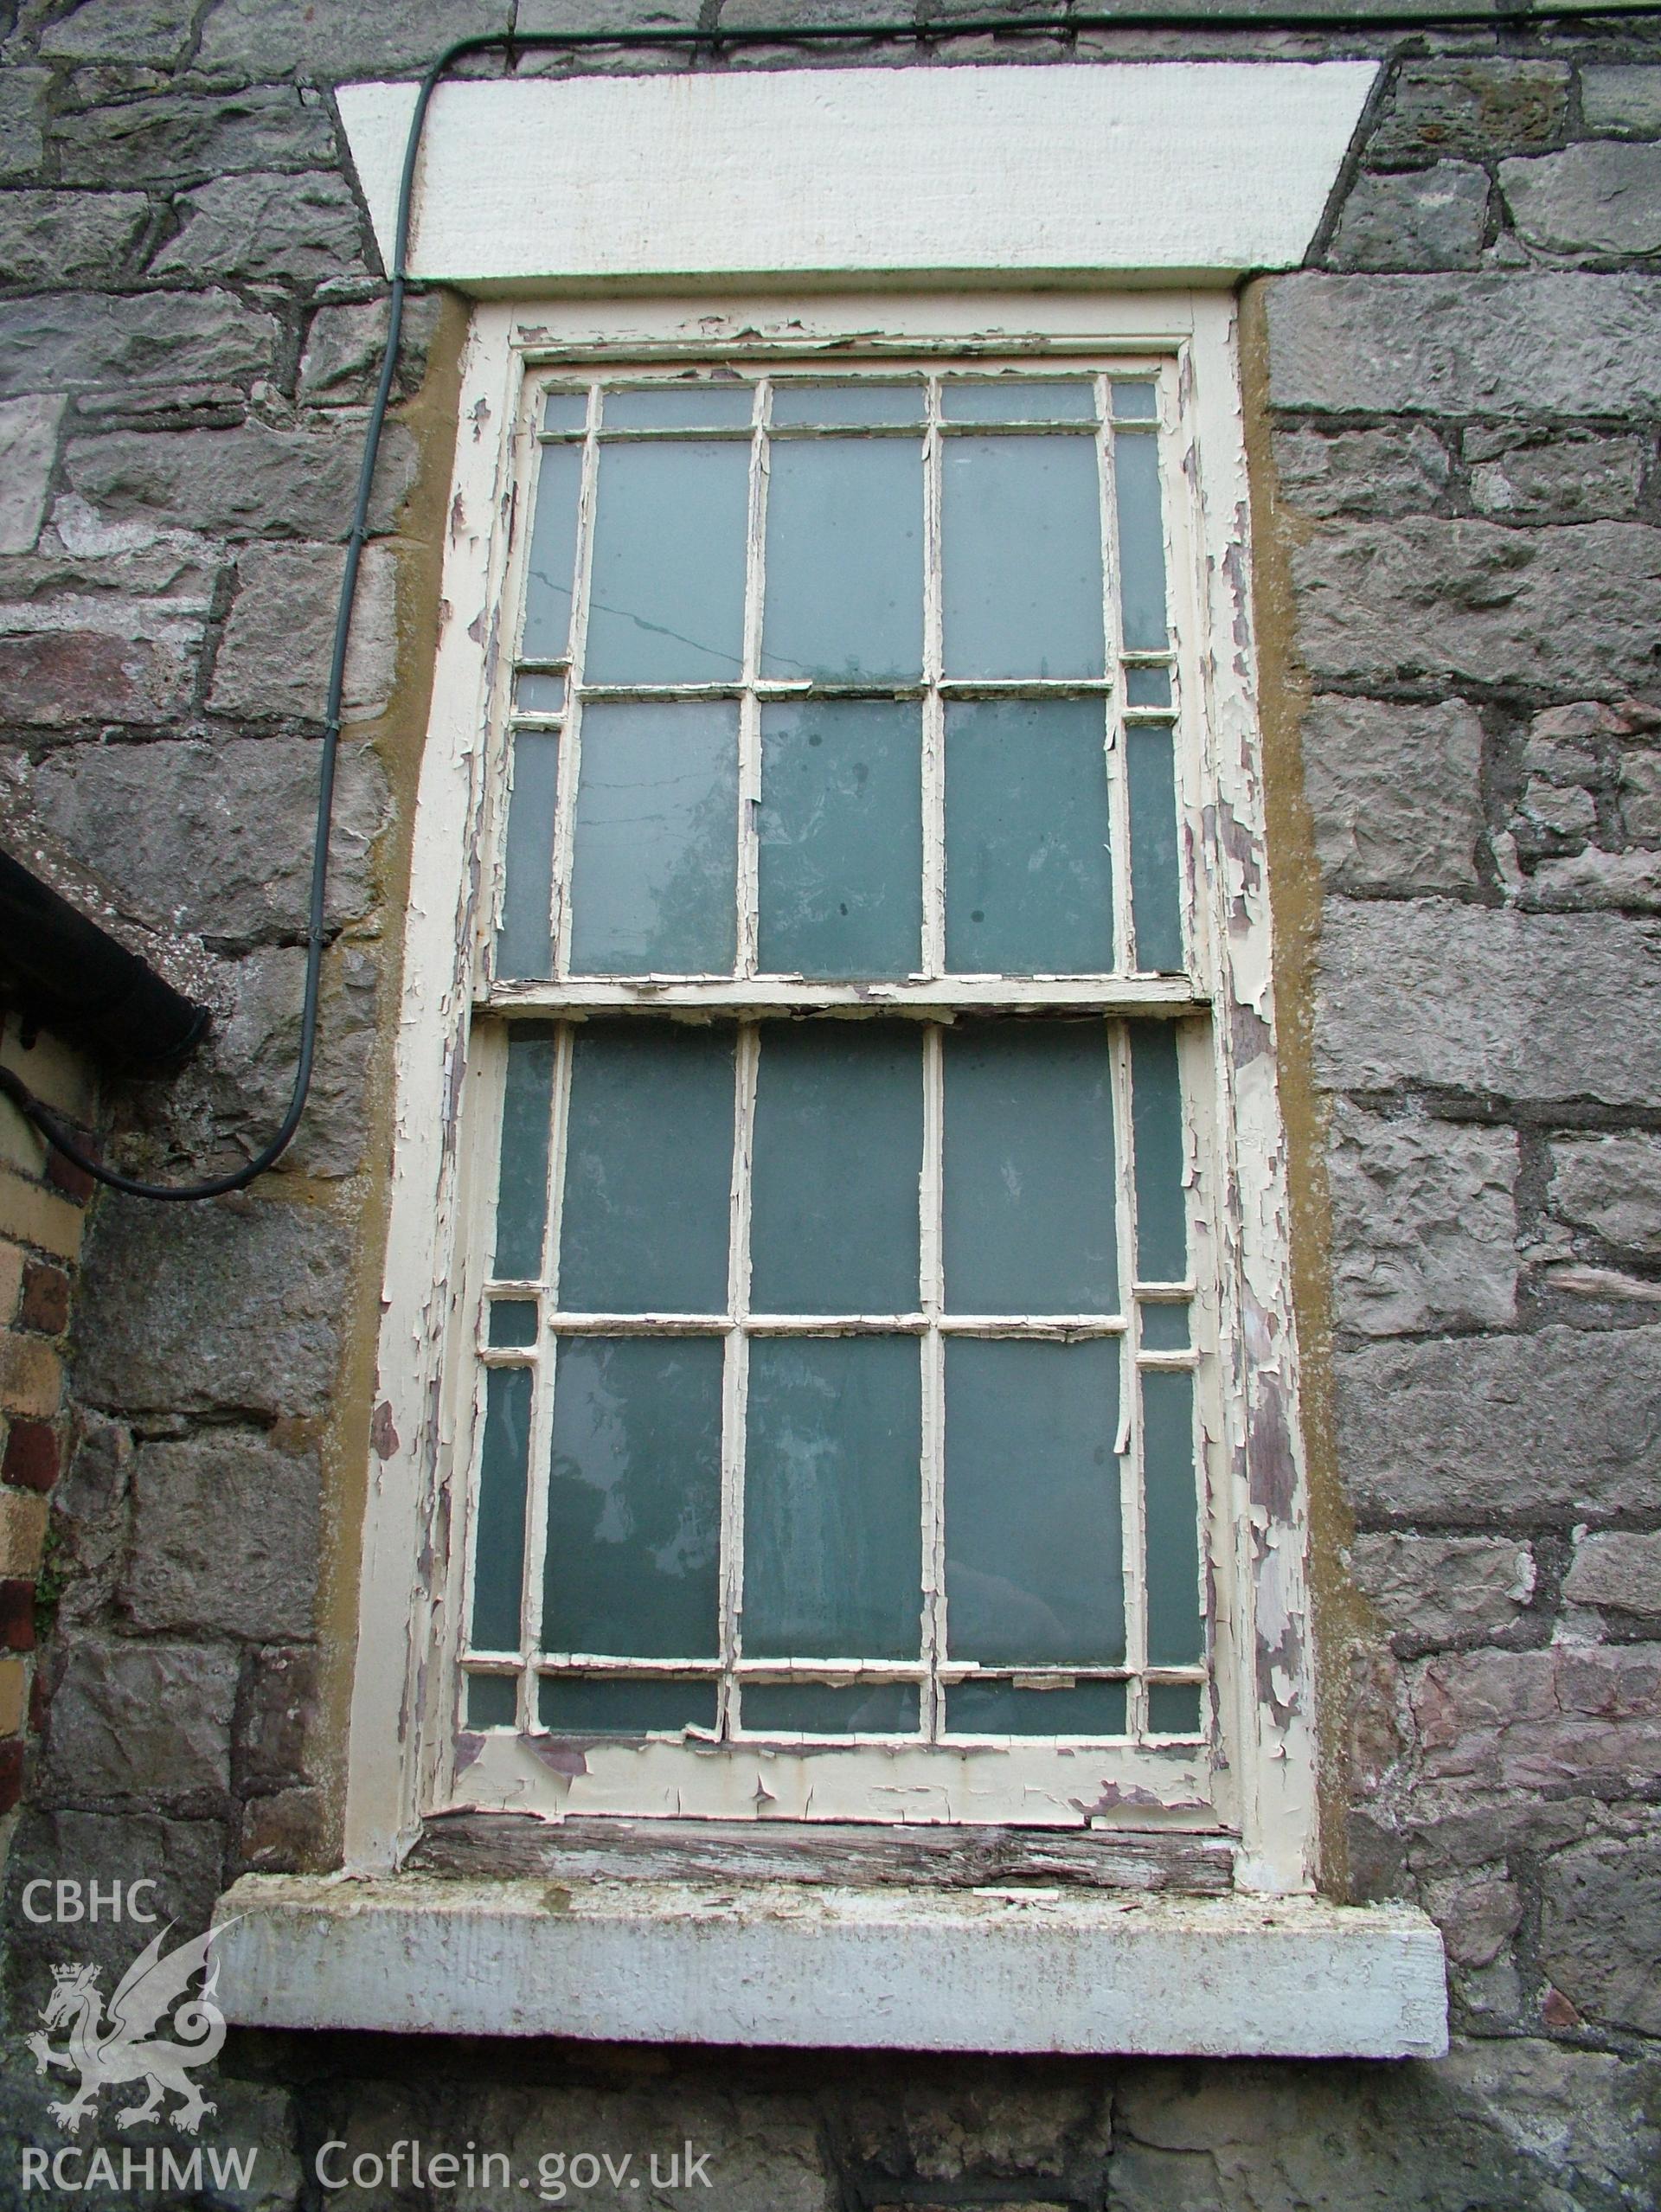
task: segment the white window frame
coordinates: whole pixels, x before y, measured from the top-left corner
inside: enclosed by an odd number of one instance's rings
[[[1313,1886],[1313,1714],[1304,1574],[1307,1517],[1295,1392],[1284,1145],[1276,1092],[1261,779],[1252,647],[1245,468],[1232,298],[1219,292],[1055,292],[588,301],[478,306],[464,355],[459,444],[445,554],[439,644],[415,824],[397,1079],[397,1131],[348,1775],[346,1856],[360,1869],[395,1867],[430,1814],[456,1805],[562,1815],[642,1807],[640,1760],[672,1753],[659,1802],[664,1815],[784,1819],[807,1815],[801,1757],[769,1751],[766,1776],[671,1745],[570,1752],[548,1739],[492,1736],[459,1773],[452,1755],[462,1500],[474,1404],[469,1343],[479,1299],[475,1223],[489,1189],[478,1153],[494,1139],[490,1093],[499,1054],[470,1048],[475,994],[491,903],[482,831],[503,741],[510,647],[504,631],[531,435],[520,400],[526,375],[546,365],[752,360],[845,362],[852,340],[866,360],[1163,360],[1170,364],[1186,500],[1170,503],[1169,575],[1190,775],[1181,798],[1196,869],[1196,965],[1214,984],[1209,1078],[1218,1138],[1206,1172],[1219,1246],[1208,1272],[1224,1286],[1219,1335],[1228,1363],[1204,1418],[1210,1445],[1209,1561],[1221,1759],[1048,1748],[1036,1819],[1235,1838],[1236,1885],[1282,1893]],[[1010,1817],[1006,1796],[979,1810],[972,1777],[901,1773],[883,1751],[899,1818],[943,1823]],[[702,1798],[685,1788],[692,1772],[720,1777]]]

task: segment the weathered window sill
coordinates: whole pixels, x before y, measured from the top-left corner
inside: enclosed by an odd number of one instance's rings
[[[745,2045],[1020,2052],[1433,2057],[1447,2049],[1441,1939],[1422,1914],[1403,1907],[1338,1907],[1314,1898],[1190,1897],[1018,1888],[930,1892],[753,1882],[470,1881],[405,1875],[389,1878],[245,1876],[221,1900],[218,2000],[230,2021],[256,2026]]]

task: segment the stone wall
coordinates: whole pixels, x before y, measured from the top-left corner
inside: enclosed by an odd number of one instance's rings
[[[842,59],[1378,54],[1389,61],[1358,156],[1306,271],[1254,286],[1247,300],[1287,1111],[1299,1166],[1301,1320],[1321,1555],[1331,1878],[1355,1895],[1415,1898],[1435,1915],[1450,1952],[1455,2049],[1440,2066],[950,2062],[242,2037],[227,2051],[215,2126],[260,2141],[258,2185],[211,2201],[321,2202],[320,2143],[512,2153],[713,2151],[714,2191],[587,2190],[587,2204],[1608,2211],[1656,2203],[1661,2167],[1661,33],[1641,19],[1534,29],[949,38]],[[355,75],[410,73],[445,37],[510,26],[510,0],[48,0],[23,5],[0,75],[0,745],[57,838],[119,886],[136,914],[201,937],[228,1009],[210,1048],[169,1085],[119,1097],[131,1164],[247,1152],[280,1110],[296,1035],[299,935],[329,620],[380,317],[373,252],[328,88]],[[337,1779],[354,1484],[362,1478],[388,1124],[384,1100],[411,788],[448,464],[453,319],[426,303],[402,365],[405,404],[387,445],[350,694],[317,1097],[294,1152],[250,1196],[204,1209],[99,1202],[74,1324],[75,1452],[53,1500],[57,1622],[42,1670],[44,1736],[10,1853],[13,2025],[30,2025],[48,1962],[87,1956],[119,1969],[129,1929],[35,1927],[14,1907],[28,1878],[69,1868],[104,1881],[163,1871],[168,1913],[196,1924],[242,1869],[327,1863]],[[680,0],[517,0],[519,27],[681,19]],[[60,2140],[26,2061],[4,2090],[19,2142]],[[725,0],[726,21],[810,20],[802,0]],[[329,2202],[439,2204],[445,2192],[348,2189]]]

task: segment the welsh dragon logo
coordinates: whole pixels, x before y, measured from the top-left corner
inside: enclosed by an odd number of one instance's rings
[[[47,2032],[35,2030],[26,2039],[42,2075],[53,2067],[80,2074],[80,2086],[72,2095],[49,2105],[51,2114],[73,2137],[103,2089],[134,2081],[149,2085],[144,2100],[116,2113],[117,2124],[124,2128],[159,2117],[164,2097],[170,2093],[182,2100],[168,2117],[174,2126],[195,2135],[203,2117],[214,2110],[188,2074],[216,2057],[225,2040],[225,2017],[213,2001],[218,1965],[208,1961],[211,1946],[223,1929],[218,1927],[163,1956],[171,1923],[159,1931],[125,1973],[110,1999],[106,2021],[96,1965],[55,1967],[53,1990],[42,2014],[46,2031],[67,2024],[67,2047],[54,2048]],[[180,2042],[153,2036],[151,2031],[172,2014],[169,2025]],[[199,1995],[181,2004],[194,1977],[206,1976]]]

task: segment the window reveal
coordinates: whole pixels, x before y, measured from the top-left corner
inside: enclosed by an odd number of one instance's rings
[[[719,1743],[978,1745],[1199,1738],[1207,1717],[1196,1382],[1215,1309],[1195,1258],[1207,1040],[1186,926],[1157,375],[560,379],[542,407],[488,1003],[506,1023],[492,1256],[484,1310],[464,1698],[465,1728]]]

